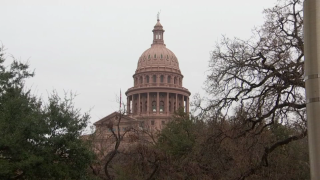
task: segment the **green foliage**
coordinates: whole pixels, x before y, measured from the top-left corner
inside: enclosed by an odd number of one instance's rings
[[[179,111],[175,113],[174,117],[172,119],[166,126],[162,131],[160,135],[159,134],[159,139],[157,144],[159,148],[166,151],[170,154],[174,156],[182,156],[186,154],[191,151],[193,146],[195,142],[194,130],[193,123],[192,119],[189,118],[188,114],[184,113],[181,109]]]
[[[89,117],[87,114],[81,115],[78,109],[74,109],[72,99],[67,96],[63,99],[59,98],[55,92],[46,103],[31,94],[29,90],[25,89],[24,84],[24,80],[34,75],[28,71],[28,65],[18,62],[14,60],[9,69],[4,66],[4,55],[2,49],[0,49],[0,144],[0,179],[86,179],[87,175],[86,169],[93,159],[93,153],[90,151],[86,142],[80,139],[81,132],[86,127]]]

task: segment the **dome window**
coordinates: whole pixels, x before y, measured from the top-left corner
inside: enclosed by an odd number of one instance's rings
[[[171,76],[168,76],[167,79],[167,83],[171,83]]]
[[[161,53],[161,55],[161,60],[163,57]]]
[[[169,56],[167,54],[167,59],[169,59]]]
[[[154,58],[156,58],[156,54],[154,54]]]
[[[154,112],[158,111],[156,109],[156,101],[153,101],[152,104],[152,111]]]
[[[164,110],[164,102],[162,100],[160,103],[160,112],[161,114]]]
[[[160,77],[160,81],[162,84],[164,80],[164,76],[162,74]]]
[[[148,56],[148,59],[150,59],[150,53]]]
[[[146,82],[149,83],[149,76],[147,74],[146,78]]]
[[[156,83],[156,75],[153,75],[153,82]]]

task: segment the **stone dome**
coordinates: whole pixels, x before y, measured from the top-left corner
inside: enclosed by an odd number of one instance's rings
[[[137,70],[142,68],[155,67],[162,67],[173,68],[179,70],[179,63],[177,58],[174,53],[163,45],[159,44],[153,44],[152,47],[143,52],[139,59],[138,63]]]
[[[164,32],[163,27],[160,23],[159,18],[153,30],[153,43],[150,48],[143,52],[138,61],[137,67],[137,71],[146,68],[162,67],[166,68],[173,69],[180,71],[179,68],[179,63],[177,58],[173,52],[167,48],[165,44],[164,45],[163,34]]]

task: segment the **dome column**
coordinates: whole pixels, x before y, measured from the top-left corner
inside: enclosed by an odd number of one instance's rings
[[[166,105],[166,114],[169,114],[169,92],[167,92],[167,96]]]
[[[129,103],[130,105],[129,96],[127,96],[127,97],[127,114],[130,114],[130,108]]]
[[[157,109],[157,114],[159,114],[159,109],[160,111],[159,104],[160,104],[159,101],[159,92],[157,92],[157,104],[156,111]]]
[[[150,109],[149,105],[150,103],[149,96],[149,92],[147,92],[147,115],[149,115],[149,111]]]
[[[140,92],[138,95],[138,102],[137,107],[138,105],[137,109],[137,111],[138,109],[137,114],[140,114],[141,110],[140,107],[141,109],[140,104]]]
[[[186,112],[184,103],[185,101],[185,96],[183,95],[181,95],[181,100],[183,111],[184,112]]]
[[[174,108],[175,112],[178,108],[178,94],[176,92],[175,103],[175,110]]]
[[[186,97],[186,111],[189,115],[189,97]]]

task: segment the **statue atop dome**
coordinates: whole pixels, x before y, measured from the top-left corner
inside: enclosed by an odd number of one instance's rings
[[[160,17],[161,9],[157,14],[157,21],[160,21]]]

